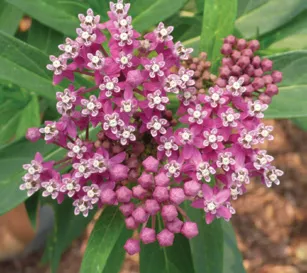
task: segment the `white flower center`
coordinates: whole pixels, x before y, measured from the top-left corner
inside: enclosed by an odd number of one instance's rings
[[[261,165],[266,165],[268,162],[266,158],[265,157],[261,157],[263,158],[259,158],[261,159],[259,160]]]
[[[129,138],[130,136],[130,131],[125,130],[125,132],[124,130],[122,136],[125,138]]]
[[[32,175],[36,172],[34,168],[32,167],[31,166],[28,170],[28,173],[32,174]]]
[[[209,141],[209,142],[213,143],[216,142],[217,138],[215,135],[210,135],[208,139]]]
[[[53,63],[53,65],[55,68],[59,68],[61,65],[61,64],[59,60],[55,60]]]
[[[93,21],[93,17],[89,15],[85,17],[85,21],[88,23],[91,23]]]
[[[211,202],[207,204],[207,207],[209,211],[213,211],[217,208],[216,207],[215,203],[211,201]]]
[[[269,134],[270,133],[266,130],[262,130],[261,134],[263,137],[267,137]]]
[[[120,21],[120,25],[123,26],[127,26],[128,23],[126,19],[121,19]]]
[[[183,75],[182,75],[181,79],[185,82],[186,82],[190,79],[189,75],[185,74]]]
[[[73,191],[73,187],[74,188],[72,183],[68,183],[70,184],[66,184],[68,185],[66,186],[67,190],[71,191],[72,189]]]
[[[87,40],[89,37],[90,36],[88,32],[84,31],[86,32],[83,32],[81,36],[83,38],[81,39]]]
[[[219,94],[215,93],[211,95],[213,96],[211,98],[213,99],[211,100],[218,101],[220,98]]]
[[[46,126],[44,129],[45,134],[49,134],[51,130],[50,131],[50,127]]]
[[[250,134],[247,134],[244,138],[246,142],[251,142],[253,138]]]
[[[112,119],[109,121],[109,125],[112,127],[116,127],[117,125],[117,120],[116,119]]]
[[[190,99],[192,95],[189,91],[185,91],[184,94],[183,94],[185,99]]]
[[[164,37],[168,35],[168,33],[167,29],[163,28],[160,30],[160,34],[163,38]]]
[[[225,157],[222,159],[223,166],[224,165],[228,165],[230,162],[229,158]]]
[[[70,101],[70,97],[66,95],[63,95],[65,96],[61,96],[63,97],[61,98],[64,103],[68,103]]]
[[[234,82],[233,85],[234,90],[235,89],[239,89],[241,86],[239,82]]]
[[[201,116],[201,112],[197,110],[193,112],[193,116],[196,120],[197,119]]]
[[[168,169],[169,173],[174,174],[176,173],[177,169],[174,165],[171,165]]]
[[[189,140],[191,135],[189,132],[183,132],[182,135],[182,139],[185,140]]]
[[[161,123],[160,124],[157,120],[153,125],[153,128],[158,131],[159,130],[160,130],[162,126]]]
[[[110,82],[106,83],[106,89],[111,90],[115,89],[114,88],[114,83],[113,82]]]
[[[88,197],[93,198],[95,195],[96,194],[92,191],[94,190],[89,190],[87,193]]]
[[[72,149],[74,153],[79,153],[80,151],[80,147],[77,145],[73,146],[73,149]]]
[[[95,56],[93,56],[92,60],[92,64],[93,63],[97,64],[100,60],[99,57]]]
[[[80,173],[84,173],[85,171],[85,167],[82,165],[81,164],[78,168],[78,170]]]
[[[71,53],[72,49],[72,46],[68,44],[65,46],[65,52]]]
[[[100,161],[96,159],[93,161],[93,166],[97,168],[98,166],[99,168],[100,162]]]
[[[168,150],[172,149],[172,143],[170,142],[165,142],[164,147],[167,151]]]
[[[87,107],[89,110],[93,110],[95,108],[95,104],[93,102],[89,102],[87,105]]]
[[[237,189],[237,187],[233,188],[230,188],[231,194],[233,196],[237,196],[239,193]]]
[[[117,3],[116,6],[116,10],[122,10],[124,7],[122,3]]]
[[[269,174],[269,178],[272,182],[273,181],[277,180],[277,175],[273,173],[270,175]]]
[[[159,96],[155,96],[153,100],[155,105],[156,103],[157,105],[160,104],[162,100],[161,99]]]
[[[124,41],[126,41],[128,38],[128,34],[124,32],[120,34],[120,39]]]
[[[157,72],[161,69],[160,68],[158,64],[153,64],[151,67],[151,68],[153,72]]]
[[[83,203],[78,206],[80,211],[82,212],[86,210],[86,207]]]
[[[132,108],[131,104],[130,103],[128,104],[124,104],[124,107],[123,108],[125,112],[131,112]]]
[[[241,174],[239,174],[237,178],[240,182],[243,182],[245,179],[245,175]]]
[[[177,85],[176,81],[172,80],[171,80],[169,84],[171,88],[175,88]]]
[[[32,188],[32,184],[30,182],[26,182],[25,185],[26,189],[29,190]]]
[[[52,186],[50,185],[46,188],[47,192],[52,193],[54,190]]]
[[[261,104],[257,103],[254,105],[254,109],[257,113],[258,112],[262,110],[262,108]]]
[[[126,63],[127,65],[129,61],[127,57],[126,56],[122,56],[120,60],[122,64],[126,65]]]
[[[227,121],[230,122],[234,121],[234,115],[232,114],[228,114],[226,117]]]

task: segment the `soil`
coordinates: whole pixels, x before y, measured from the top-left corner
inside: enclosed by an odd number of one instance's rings
[[[233,218],[232,222],[236,231],[239,247],[243,254],[244,265],[248,273],[307,273],[307,169],[303,167],[307,162],[307,146],[305,142],[307,138],[307,133],[303,132],[289,121],[266,121],[275,126],[275,140],[265,147],[275,157],[277,167],[284,170],[285,174],[281,180],[281,185],[268,189],[259,183],[251,183],[246,194],[233,203],[237,213]],[[50,273],[48,267],[39,264],[40,254],[36,253],[26,257],[20,257],[10,261],[0,263],[0,273]],[[92,227],[90,225],[83,237],[75,241],[70,248],[63,256],[58,273],[77,273],[82,259],[88,236]],[[138,273],[138,256],[127,257],[120,273]]]

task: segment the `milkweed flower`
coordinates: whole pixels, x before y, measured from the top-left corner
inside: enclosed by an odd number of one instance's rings
[[[278,93],[277,83],[282,79],[281,73],[272,69],[272,62],[267,59],[261,60],[254,52],[260,47],[257,41],[247,41],[230,36],[225,39],[221,51],[224,56],[218,77],[207,75],[210,63],[202,61],[199,69],[190,59],[191,48],[186,48],[182,43],[173,41],[173,27],[160,23],[154,30],[143,37],[133,28],[132,19],[128,14],[130,5],[118,0],[117,4],[110,2],[109,20],[101,24],[99,16],[89,9],[86,15],[79,14],[80,26],[76,31],[78,36],[75,40],[68,38],[59,47],[62,55],[50,57],[51,63],[46,67],[54,73],[53,81],[55,85],[65,79],[71,82],[65,90],[56,93],[56,108],[61,116],[58,121],[46,121],[43,128],[30,128],[26,136],[31,142],[43,138],[47,144],[51,143],[60,147],[65,151],[63,158],[55,162],[45,162],[38,152],[30,163],[23,166],[26,171],[20,189],[27,191],[28,197],[41,189],[43,197],[50,196],[60,203],[66,198],[71,198],[75,215],[81,214],[86,217],[94,207],[106,205],[118,206],[123,215],[127,229],[137,229],[141,225],[140,239],[145,245],[157,241],[162,246],[169,246],[173,244],[175,233],[181,233],[189,239],[198,235],[197,224],[190,221],[188,216],[180,206],[183,202],[188,202],[196,209],[201,209],[205,214],[205,221],[209,224],[216,218],[230,219],[235,211],[230,203],[246,192],[245,184],[250,183],[250,177],[258,176],[266,186],[279,185],[282,172],[272,165],[273,159],[265,150],[260,150],[254,145],[273,139],[271,126],[264,125],[261,121],[272,97]],[[140,252],[140,240],[129,238],[124,247],[129,254]],[[80,75],[92,80],[88,86],[77,87],[74,79]],[[157,230],[155,223],[157,217],[161,217],[163,226],[161,230]],[[205,60],[206,54],[202,53],[201,58]]]

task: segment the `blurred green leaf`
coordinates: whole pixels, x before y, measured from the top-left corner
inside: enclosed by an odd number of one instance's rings
[[[55,100],[55,89],[51,83],[51,73],[47,72],[46,65],[48,62],[47,56],[37,49],[23,42],[0,31],[0,80],[6,80],[26,89],[34,92],[39,95]]]
[[[222,221],[221,220],[222,230],[223,228],[224,246],[224,260],[223,273],[246,273],[243,264],[242,256],[237,246],[236,237],[235,233],[230,222]]]
[[[110,262],[107,261],[111,258],[110,256],[118,242],[120,244],[123,246],[125,242],[128,238],[131,233],[125,230],[123,218],[121,213],[118,208],[114,207],[107,207],[102,213],[95,225],[94,229],[91,234],[87,246],[82,262],[80,273],[85,273],[89,272],[94,273],[107,272],[114,272],[114,268]],[[116,263],[120,264],[123,262],[124,254],[121,250],[119,253],[122,259],[118,259]],[[107,265],[112,266],[112,271],[111,271],[106,267]],[[124,231],[126,236],[120,236]],[[123,241],[119,242],[118,241],[120,237]],[[117,253],[113,256],[117,257]]]
[[[53,28],[58,31],[70,36],[75,37],[76,35],[76,29],[80,23],[78,17],[77,18],[78,13],[85,13],[88,7],[88,6],[84,1],[78,0],[64,0],[66,1],[58,0],[26,0],[28,1],[20,0],[5,0],[19,8],[26,13],[43,24]]]
[[[307,0],[271,0],[266,2],[237,19],[236,24],[237,29],[242,33],[245,38],[251,38],[256,36],[257,34],[262,35],[279,27],[285,24],[290,21],[301,12],[307,8]]]
[[[23,13],[21,10],[14,6],[8,3],[7,4],[5,0],[0,0],[0,8],[1,6],[0,13],[0,30],[1,30],[6,33],[12,35],[14,35],[17,29],[18,29],[19,23],[22,17]]]
[[[200,14],[203,12],[204,8],[204,1],[206,0],[195,0],[196,3],[197,13]]]
[[[292,122],[297,126],[302,129],[302,130],[307,131],[307,117],[305,118],[296,118],[292,119]]]
[[[33,95],[25,101],[21,107],[20,103],[17,103],[13,100],[8,99],[1,105],[0,114],[0,145],[7,143],[11,140],[20,138],[24,136],[28,127],[36,127],[40,125],[40,118],[39,105],[38,101],[37,96]]]
[[[27,40],[29,44],[39,49],[43,52],[47,54],[53,54],[51,55],[57,54],[55,53],[59,51],[58,46],[58,45],[64,42],[64,35],[59,32],[52,29],[43,25],[39,22],[35,20],[32,20],[32,24],[28,35],[28,40]]]
[[[294,51],[272,55],[273,56],[268,56],[274,63],[274,69],[281,71],[283,74],[283,81],[278,85],[280,86],[278,95],[273,97],[272,103],[269,108],[265,113],[265,118],[286,118],[303,117],[307,116],[307,68],[307,51],[301,50],[303,51]]]
[[[238,0],[238,18],[247,13],[251,11],[256,8],[257,8],[271,0]]]
[[[101,16],[102,20],[106,20],[108,19],[107,12],[110,8],[109,5],[110,1],[108,0],[88,0],[85,2],[88,2],[90,8],[92,8],[94,12],[95,12]],[[126,2],[128,2],[127,0]]]
[[[66,199],[61,205],[57,204],[57,201],[50,200],[49,204],[52,206],[55,214],[55,222],[53,230],[48,240],[43,259],[43,263],[44,262],[50,261],[51,271],[52,273],[56,273],[59,264],[63,253],[71,244],[73,240],[80,236],[84,231],[86,227],[92,219],[96,211],[92,210],[89,214],[87,218],[82,215],[74,216],[74,208],[72,204],[72,199]]]
[[[36,230],[36,224],[38,208],[39,200],[39,193],[37,192],[25,201],[25,205],[29,219],[34,230]]]
[[[237,0],[206,0],[204,6],[204,11],[200,44],[200,50],[208,53],[208,59],[212,61],[213,65],[212,70],[214,74],[217,70],[218,61],[221,55],[220,50],[223,43],[223,38],[230,34],[232,34],[233,30],[233,25],[236,18],[237,12]]]
[[[132,4],[130,12],[132,16],[133,20],[133,24],[134,28],[138,31],[143,31],[148,29],[158,23],[164,20],[174,14],[181,9],[186,2],[186,0],[154,0],[156,1],[148,0],[135,0]]]
[[[306,49],[307,47],[307,34],[294,34],[278,41],[277,41],[270,45],[269,50],[272,49],[282,50],[284,51],[295,50]]]
[[[194,272],[193,268],[193,264],[191,254],[189,250],[189,242],[187,238],[180,234],[176,234],[173,245],[169,247],[160,247],[157,242],[150,244],[146,245],[142,245],[140,255],[140,273],[154,273],[158,272],[169,273],[181,273]],[[163,229],[162,223],[162,219],[158,216],[157,222],[159,232]]]
[[[184,208],[191,220],[197,223],[199,231],[199,235],[191,239],[190,240],[190,245],[194,267],[195,273],[223,273],[223,241],[224,240],[222,227],[221,220],[214,220],[209,226],[205,222],[204,215],[203,211],[192,208],[187,201]]]

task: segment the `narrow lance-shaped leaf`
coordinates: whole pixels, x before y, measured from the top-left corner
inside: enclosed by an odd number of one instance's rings
[[[210,59],[213,63],[213,72],[215,73],[217,69],[218,61],[220,58],[220,50],[223,42],[223,38],[233,33],[233,25],[235,21],[237,13],[237,0],[206,0],[204,3],[204,12],[202,26],[202,30],[200,44],[200,50],[207,52],[209,61]]]
[[[20,9],[8,3],[4,0],[0,0],[0,8],[1,6],[0,15],[0,30],[4,31],[6,33],[12,35],[14,35],[19,25],[19,23],[22,17],[23,13]]]

